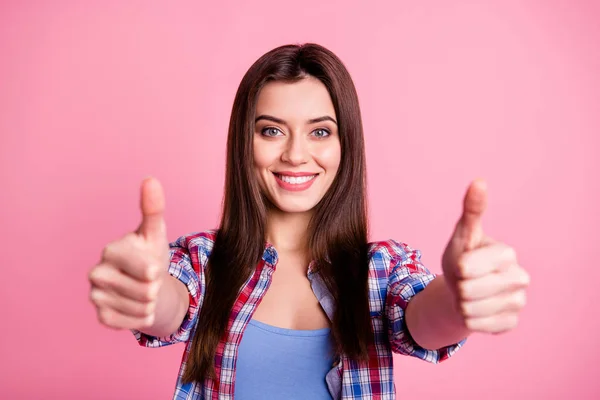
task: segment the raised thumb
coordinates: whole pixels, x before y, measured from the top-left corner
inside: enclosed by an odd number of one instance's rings
[[[461,217],[457,224],[455,234],[455,238],[464,245],[463,251],[468,251],[477,247],[483,240],[482,216],[487,206],[487,186],[485,181],[481,180],[475,180],[470,185],[465,195],[463,202],[463,209]]]
[[[141,185],[141,203],[142,221],[137,232],[148,240],[155,241],[163,240],[166,236],[166,225],[164,220],[165,198],[162,186],[157,179],[151,177],[144,179]]]

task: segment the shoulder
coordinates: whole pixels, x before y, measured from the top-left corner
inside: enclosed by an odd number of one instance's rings
[[[191,254],[195,254],[208,256],[212,250],[216,239],[217,229],[193,232],[180,236],[172,242],[170,244],[171,249],[184,249]]]
[[[419,259],[421,255],[420,251],[415,249],[403,242],[392,239],[387,240],[371,242],[370,241],[368,255],[370,261],[374,258],[384,258],[390,260],[405,260],[409,258],[414,258]]]
[[[368,260],[369,268],[371,276],[386,277],[390,275],[392,271],[399,267],[411,265],[417,266],[421,266],[421,252],[413,248],[404,242],[399,241],[392,239],[372,242],[369,243]]]

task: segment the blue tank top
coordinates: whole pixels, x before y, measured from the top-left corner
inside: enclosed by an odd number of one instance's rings
[[[235,400],[303,399],[319,400],[324,399],[332,400],[324,377],[332,367],[332,348],[329,328],[314,330],[295,330],[276,327],[253,320],[251,320],[245,330],[239,347],[236,367],[235,390]]]

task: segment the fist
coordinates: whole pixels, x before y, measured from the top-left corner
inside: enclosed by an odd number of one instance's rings
[[[520,312],[526,304],[526,290],[530,281],[529,275],[518,263],[516,252],[512,247],[494,240],[483,233],[482,224],[482,216],[487,204],[486,184],[482,181],[476,181],[471,184],[464,198],[463,213],[447,246],[442,259],[443,272],[450,289],[455,298],[455,303],[463,318],[465,326],[472,332],[499,333],[509,331],[517,326]]]
[[[105,326],[116,329],[143,329],[153,326],[157,298],[164,279],[168,275],[169,251],[165,222],[163,217],[165,201],[161,185],[157,180],[150,178],[142,181],[141,194],[142,221],[137,230],[109,244],[104,248],[100,262],[90,271],[89,280],[91,284],[90,299],[96,308],[99,321]]]

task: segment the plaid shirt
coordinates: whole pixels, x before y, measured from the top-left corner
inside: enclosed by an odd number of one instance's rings
[[[406,308],[411,298],[435,278],[420,262],[420,251],[411,249],[407,244],[389,240],[370,244],[369,259],[369,304],[374,335],[374,344],[369,347],[370,357],[369,362],[356,362],[342,355],[325,378],[333,399],[395,399],[392,352],[413,356],[433,363],[437,363],[448,358],[463,345],[464,341],[435,351],[422,348],[409,336],[404,317]],[[182,400],[203,399],[208,400],[233,399],[234,391],[236,357],[243,333],[256,308],[268,289],[278,258],[276,250],[270,245],[266,246],[264,253],[253,274],[244,284],[234,305],[229,319],[227,339],[220,342],[216,350],[215,366],[217,379],[184,384],[181,380],[189,353],[205,290],[205,270],[215,239],[215,230],[182,236],[170,245],[171,262],[169,269],[170,274],[186,285],[190,295],[189,309],[178,331],[167,337],[153,337],[138,331],[133,331],[140,345],[148,347],[159,347],[179,342],[187,342],[177,381],[173,399]],[[308,278],[314,293],[327,315],[332,318],[334,310],[334,302],[318,273],[308,270]]]

